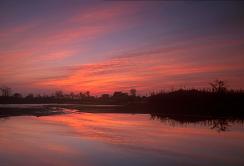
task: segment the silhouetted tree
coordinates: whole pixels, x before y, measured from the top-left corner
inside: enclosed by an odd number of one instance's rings
[[[55,93],[55,97],[58,99],[60,99],[64,97],[64,96],[63,92],[59,90],[60,91],[56,91]]]
[[[132,89],[131,88],[130,93],[132,96],[136,96],[136,91],[137,93],[136,89]]]
[[[103,99],[109,99],[110,95],[109,97],[109,94],[102,94],[101,97]]]
[[[72,91],[70,94],[71,99],[73,100],[75,96],[75,95]]]
[[[28,94],[25,98],[29,100],[31,100],[35,97],[34,96],[31,92],[30,94]]]
[[[88,91],[85,92],[86,97],[90,97],[90,92]]]
[[[220,80],[216,80],[212,83],[210,83],[211,87],[212,87],[212,91],[215,92],[225,92],[227,90],[226,83],[224,81]]]
[[[113,97],[122,97],[126,96],[127,98],[128,94],[126,93],[124,93],[120,91],[116,91],[113,93]]]
[[[22,95],[19,93],[15,93],[14,92],[13,97],[18,98],[22,98]]]
[[[1,96],[5,97],[9,97],[11,93],[11,88],[10,88],[6,86],[3,86],[0,88],[1,92]]]
[[[127,103],[130,99],[128,93],[124,93],[120,91],[115,91],[112,97],[113,100],[117,103]]]
[[[79,98],[82,99],[86,97],[86,95],[81,92],[79,94]]]

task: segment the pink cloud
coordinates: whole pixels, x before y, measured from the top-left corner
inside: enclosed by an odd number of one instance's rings
[[[11,44],[0,50],[0,64],[5,69],[1,69],[0,74],[1,78],[10,82],[26,83],[30,82],[30,86],[38,88],[59,88],[68,91],[75,91],[90,90],[98,93],[107,92],[111,92],[115,90],[127,90],[135,87],[142,91],[166,88],[173,86],[180,86],[184,84],[191,84],[187,78],[191,76],[191,81],[200,86],[214,78],[217,75],[234,80],[232,74],[243,69],[243,51],[234,52],[231,55],[223,49],[230,47],[240,46],[244,43],[241,39],[224,40],[219,36],[201,36],[170,40],[162,40],[153,46],[146,45],[140,48],[135,49],[139,42],[129,46],[135,50],[128,51],[121,49],[117,51],[112,47],[109,53],[110,59],[106,59],[107,55],[98,62],[83,62],[83,58],[85,59],[90,55],[94,57],[104,53],[96,52],[96,40],[112,33],[120,33],[120,31],[134,26],[136,21],[141,22],[131,17],[140,10],[140,7],[131,7],[119,3],[108,6],[101,6],[81,11],[77,11],[73,16],[55,24],[48,21],[37,26],[34,22],[26,25],[22,24],[16,27],[9,28],[8,30],[0,30],[0,37],[4,36]],[[0,39],[0,43],[5,43],[5,39]],[[22,33],[24,37],[17,35]],[[87,52],[91,50],[95,50],[94,52]],[[68,63],[69,59],[73,63]]]
[[[55,78],[44,80],[38,83],[38,86],[58,87],[63,89],[75,91],[90,90],[96,93],[111,92],[115,90],[128,90],[135,87],[141,91],[147,91],[167,88],[187,86],[198,87],[208,87],[208,83],[218,76],[222,79],[231,80],[231,84],[235,85],[232,74],[243,69],[244,67],[242,62],[235,58],[231,61],[230,60],[226,61],[221,57],[220,51],[216,59],[213,58],[201,60],[201,62],[192,60],[195,56],[196,51],[201,52],[203,49],[205,54],[209,54],[204,50],[208,50],[211,48],[219,49],[224,47],[229,46],[229,42],[221,41],[221,45],[217,40],[209,42],[202,39],[200,43],[192,42],[180,43],[167,47],[163,46],[159,47],[148,47],[143,50],[128,52],[123,54],[119,53],[121,55],[114,58],[96,63],[87,64],[67,67],[67,75],[62,78]],[[239,45],[241,41],[232,41],[232,45]],[[218,61],[220,57],[222,58],[220,62]],[[187,80],[190,76],[191,81]],[[239,82],[244,82],[244,80],[240,80]]]

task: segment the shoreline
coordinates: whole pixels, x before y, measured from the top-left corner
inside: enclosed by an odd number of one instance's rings
[[[72,104],[12,104],[8,105],[2,104],[0,106],[0,117],[23,116],[27,115],[28,116],[46,116],[64,114],[68,113],[64,110],[69,109],[74,110],[78,112],[91,113],[108,113],[117,114],[115,113],[124,114],[149,114],[153,117],[160,118],[182,119],[186,118],[191,119],[239,119],[244,120],[244,114],[238,114],[229,112],[228,114],[222,113],[224,114],[219,114],[211,113],[213,114],[205,113],[207,114],[200,113],[194,112],[196,113],[189,113],[191,112],[186,113],[182,112],[183,113],[176,112],[172,109],[171,113],[166,110],[160,111],[151,109],[144,105],[94,105]]]

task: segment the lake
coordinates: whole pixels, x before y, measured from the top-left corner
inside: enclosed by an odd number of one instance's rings
[[[163,120],[153,119],[149,114],[128,114],[106,113],[82,113],[70,110],[65,110],[69,113],[58,115],[37,117],[31,116],[23,116],[0,118],[0,166],[35,165],[35,166],[52,165],[64,166],[68,165],[75,166],[115,166],[137,166],[155,166],[170,165],[174,166],[191,165],[197,165],[201,166],[212,165],[244,166],[244,128],[242,123],[233,122],[226,123],[227,128],[223,131],[219,130],[210,123],[203,122],[197,123],[181,123],[169,119]]]

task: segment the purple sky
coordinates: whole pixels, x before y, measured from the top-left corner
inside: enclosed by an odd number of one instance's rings
[[[116,90],[127,91],[132,88],[136,88],[142,94],[161,89],[167,89],[187,87],[201,88],[208,87],[208,83],[215,79],[225,80],[231,88],[244,88],[244,2],[238,1],[198,2],[184,1],[180,2],[156,1],[90,1],[58,0],[22,1],[0,0],[0,85],[10,86],[14,91],[23,92],[47,93],[59,89],[76,92],[89,90],[95,94],[110,93]]]

